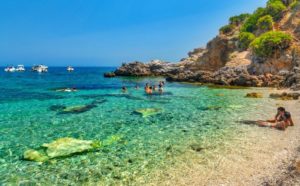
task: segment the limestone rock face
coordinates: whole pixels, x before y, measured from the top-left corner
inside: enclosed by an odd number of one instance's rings
[[[136,61],[131,63],[125,64],[124,64],[115,71],[115,74],[119,76],[150,76],[151,74],[150,70],[148,65],[141,62]]]
[[[189,57],[183,60],[184,61],[190,61],[195,62],[190,64],[189,69],[193,70],[197,70],[214,71],[219,69],[225,66],[228,60],[230,60],[230,54],[237,49],[237,37],[235,36],[231,36],[219,35],[208,43],[206,49],[202,49],[200,48],[196,49],[192,52],[189,53]]]
[[[177,64],[165,62],[158,60],[154,60],[148,63],[136,62],[135,62],[124,64],[115,71],[116,76],[161,76],[165,75],[169,73],[177,73],[181,68],[182,63],[177,63]]]
[[[168,81],[191,82],[211,83],[214,84],[230,86],[246,86],[259,87],[263,86],[276,87],[280,85],[283,81],[283,77],[278,75],[270,75],[272,74],[258,76],[249,74],[247,67],[243,66],[238,67],[224,67],[219,70],[215,72],[203,71],[194,72],[188,71],[187,72],[174,75],[170,75],[167,79]]]
[[[250,73],[256,75],[260,75],[268,73],[273,74],[277,74],[283,71],[289,71],[293,68],[294,62],[293,64],[294,58],[294,57],[291,51],[284,51],[283,53],[279,54],[279,56],[272,58],[265,59],[253,55],[252,58],[252,62],[249,66],[248,68]]]

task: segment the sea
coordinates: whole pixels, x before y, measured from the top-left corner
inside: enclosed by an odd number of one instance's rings
[[[271,99],[265,98],[258,100],[245,97],[246,93],[254,91],[252,89],[236,88],[226,88],[197,84],[165,82],[163,95],[155,91],[152,95],[145,94],[144,89],[145,84],[156,85],[161,81],[165,81],[164,77],[127,77],[103,78],[104,73],[116,69],[105,67],[75,67],[75,72],[67,72],[65,67],[50,67],[48,73],[39,73],[30,71],[9,73],[5,72],[3,68],[0,69],[0,185],[138,185],[151,184],[158,172],[166,173],[170,169],[176,170],[182,163],[182,157],[194,154],[204,161],[213,161],[212,150],[221,154],[236,136],[243,135],[248,131],[257,130],[257,126],[253,125],[253,119],[267,117],[274,112],[274,108],[268,105],[275,103]],[[112,136],[119,136],[121,140],[97,151],[75,154],[71,156],[54,159],[48,162],[41,163],[24,160],[23,155],[26,150],[39,148],[45,143],[49,143],[57,139],[67,137],[85,140],[93,140],[102,141]],[[60,108],[79,107],[93,105],[82,111],[66,112],[61,112]],[[136,112],[141,109],[156,109],[156,113],[144,116]],[[76,88],[77,92],[65,92],[57,91],[66,88]],[[127,87],[127,92],[122,91],[123,86]]]

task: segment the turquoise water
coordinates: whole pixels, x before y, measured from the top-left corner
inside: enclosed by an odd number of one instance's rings
[[[145,95],[142,87],[147,82],[158,83],[162,78],[124,78],[103,79],[103,73],[113,69],[105,68],[77,68],[75,72],[71,73],[66,72],[64,68],[50,68],[48,73],[40,74],[32,72],[16,73],[4,73],[1,68],[0,76],[0,184],[49,185],[53,184],[64,185],[99,184],[99,185],[132,184],[142,179],[144,183],[151,183],[151,173],[159,169],[165,169],[176,166],[176,158],[183,155],[185,151],[192,150],[198,151],[212,146],[216,148],[221,143],[249,125],[243,125],[238,121],[253,119],[253,115],[261,114],[262,106],[269,103],[270,99],[262,99],[259,103],[255,100],[243,97],[250,90],[236,90],[214,89],[203,86],[194,86],[189,84],[167,83],[165,89],[165,94],[149,96]],[[70,137],[87,140],[103,140],[113,135],[122,136],[121,141],[98,151],[60,159],[42,164],[22,160],[23,152],[28,149],[33,149],[61,137]],[[53,106],[66,106],[87,105],[94,105],[91,109],[81,113],[60,114]],[[133,112],[142,108],[154,108],[161,109],[161,113],[147,117],[143,117]],[[63,87],[76,87],[79,91],[70,93],[53,91]],[[119,90],[123,86],[129,87],[128,93],[123,93]],[[137,91],[133,87],[137,85],[141,87]]]

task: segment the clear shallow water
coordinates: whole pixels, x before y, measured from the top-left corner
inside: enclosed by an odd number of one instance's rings
[[[146,96],[142,88],[136,91],[133,87],[138,84],[142,87],[147,82],[157,83],[162,78],[123,78],[103,79],[103,73],[114,69],[104,68],[78,68],[72,73],[65,72],[65,68],[50,68],[49,73],[41,74],[31,72],[17,73],[5,73],[1,68],[0,76],[0,184],[10,183],[37,184],[64,184],[77,185],[87,183],[94,183],[106,185],[123,184],[130,184],[142,179],[146,182],[151,182],[151,173],[156,170],[176,166],[176,158],[192,149],[197,153],[203,149],[217,148],[220,143],[239,133],[247,125],[243,125],[237,121],[253,119],[254,115],[262,114],[262,106],[264,106],[264,112],[268,113],[272,108],[265,108],[271,101],[267,99],[256,100],[243,97],[250,90],[236,90],[214,89],[186,84],[168,83],[165,89],[166,94],[161,96]],[[88,140],[103,140],[113,135],[123,136],[121,141],[99,151],[57,160],[42,164],[25,161],[21,159],[23,153],[26,149],[37,148],[44,143],[50,142],[60,137],[71,137]],[[97,106],[86,112],[77,114],[61,114],[50,109],[53,105],[75,106],[90,104],[95,101],[99,102]],[[160,114],[144,118],[132,112],[141,108],[158,108],[163,110]],[[72,93],[55,92],[54,89],[61,87],[76,87],[80,91]],[[119,88],[125,85],[130,88],[127,94],[122,94]]]

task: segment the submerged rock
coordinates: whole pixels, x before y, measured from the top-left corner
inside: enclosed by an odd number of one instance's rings
[[[216,111],[221,109],[223,107],[217,106],[205,106],[197,108],[202,111],[207,111],[216,110]]]
[[[204,148],[198,144],[194,144],[190,145],[191,149],[195,151],[196,152],[200,152],[205,149],[206,148]]]
[[[44,152],[42,152],[38,151],[30,149],[30,150],[25,151],[23,157],[26,160],[38,162],[45,162],[50,159],[49,158]]]
[[[142,117],[146,117],[158,114],[162,112],[162,109],[152,108],[148,108],[144,109],[138,109],[133,112],[142,116]]]
[[[59,157],[67,156],[71,155],[75,153],[80,153],[85,152],[91,150],[95,148],[94,143],[95,145],[95,142],[90,140],[80,140],[72,138],[61,138],[47,144],[43,144],[42,147],[46,147],[47,148],[46,152],[48,156],[48,157],[52,158]]]
[[[108,73],[104,73],[104,77],[107,78],[111,78],[116,77],[116,74],[113,72],[106,72]]]
[[[251,98],[263,98],[263,94],[261,93],[254,92],[250,93],[246,93],[248,94],[244,97]]]
[[[285,92],[281,94],[275,93],[270,94],[270,98],[274,99],[285,100],[298,100],[300,96],[300,93],[287,93]]]
[[[92,104],[92,105],[96,105],[101,104],[107,102],[107,100],[105,99],[97,99],[93,101]]]
[[[40,150],[35,150],[31,149],[24,152],[23,157],[24,160],[39,162],[45,162],[49,160],[51,160],[55,158],[61,158],[71,156],[77,154],[93,151],[99,150],[99,149],[113,144],[120,141],[122,137],[118,135],[113,135],[102,142],[98,141],[86,140],[82,140],[71,138],[65,137],[67,138],[60,138],[50,143],[46,143],[41,146]]]

